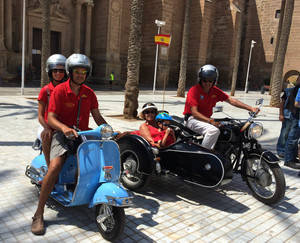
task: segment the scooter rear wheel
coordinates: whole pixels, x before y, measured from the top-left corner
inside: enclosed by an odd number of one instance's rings
[[[125,215],[124,208],[116,207],[105,204],[101,204],[96,207],[96,215],[95,213],[96,224],[102,237],[107,240],[110,241],[116,240],[122,233],[124,229],[125,219]]]

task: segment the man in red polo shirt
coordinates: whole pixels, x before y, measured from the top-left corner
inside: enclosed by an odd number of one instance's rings
[[[199,84],[193,86],[188,92],[184,111],[186,126],[197,133],[205,135],[201,146],[209,149],[213,149],[217,141],[220,132],[218,128],[220,124],[210,117],[213,112],[213,108],[217,102],[221,101],[225,101],[234,106],[253,112],[257,111],[257,108],[255,108],[243,103],[240,101],[229,96],[221,90],[215,86],[218,79],[218,72],[217,68],[212,65],[207,64],[200,68],[198,72]]]
[[[91,64],[89,59],[85,55],[79,54],[73,54],[66,60],[66,70],[69,75],[69,80],[57,86],[52,93],[50,100],[48,112],[48,123],[55,131],[52,140],[50,154],[50,164],[46,175],[43,180],[37,209],[34,215],[31,230],[33,234],[40,235],[45,233],[43,216],[45,203],[54,186],[66,158],[66,154],[68,148],[64,141],[64,136],[68,137],[73,136],[78,137],[75,127],[81,130],[87,130],[89,123],[89,115],[91,113],[97,125],[105,124],[106,122],[99,112],[97,98],[93,90],[83,84],[91,71]]]
[[[46,162],[48,167],[50,163],[50,148],[52,137],[52,128],[48,124],[47,120],[48,114],[48,108],[50,97],[55,87],[62,82],[66,80],[67,77],[65,69],[65,65],[66,59],[63,55],[59,54],[55,54],[50,56],[47,60],[46,65],[46,71],[49,77],[50,83],[42,88],[39,94],[38,101],[38,119],[40,123],[40,126],[38,130],[38,137],[42,142],[42,147]]]

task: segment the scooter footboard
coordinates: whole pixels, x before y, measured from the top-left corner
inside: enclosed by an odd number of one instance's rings
[[[106,204],[117,207],[128,207],[132,205],[132,203],[133,195],[126,190],[117,183],[107,182],[109,183],[103,183],[96,191],[89,205],[90,208],[96,206],[94,205],[102,204]]]

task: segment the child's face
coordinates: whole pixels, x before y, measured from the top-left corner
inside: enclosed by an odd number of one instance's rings
[[[163,129],[164,129],[164,130],[168,128],[167,124],[168,125],[171,123],[168,121],[162,121],[164,122],[159,122],[159,126]]]

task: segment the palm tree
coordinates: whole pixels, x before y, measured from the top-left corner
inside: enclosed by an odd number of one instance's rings
[[[183,29],[182,42],[181,56],[180,69],[179,79],[178,83],[177,96],[180,97],[185,97],[185,93],[186,75],[187,58],[188,50],[189,35],[190,23],[190,0],[186,0],[184,25]]]
[[[131,19],[129,39],[128,55],[127,74],[127,80],[125,86],[125,97],[123,113],[125,119],[136,118],[137,114],[138,103],[139,83],[139,74],[141,54],[142,32],[142,24],[143,12],[144,0],[132,0],[130,8]]]
[[[48,76],[45,70],[46,63],[47,59],[50,55],[50,5],[51,0],[41,0],[40,3],[41,3],[42,17],[42,46],[41,65],[41,87],[45,86],[48,82]]]
[[[282,25],[281,31],[278,48],[278,55],[273,57],[276,58],[276,65],[274,70],[274,74],[272,82],[271,95],[270,106],[279,107],[280,103],[280,96],[282,88],[282,78],[285,56],[287,48],[290,31],[291,26],[294,7],[294,0],[286,0]]]
[[[237,17],[238,19],[236,20],[237,26],[236,41],[235,45],[234,64],[232,76],[231,95],[232,96],[234,96],[236,87],[236,85],[238,70],[240,58],[241,41],[242,37],[243,28],[244,22],[245,6],[246,2],[245,0],[241,0],[240,5],[240,13],[237,13]]]
[[[281,12],[279,21],[277,35],[276,40],[276,44],[275,48],[274,57],[272,68],[271,76],[270,81],[270,87],[269,94],[271,94],[272,84],[272,82],[274,78],[274,73],[276,65],[277,58],[278,52],[278,48],[280,41],[278,40],[280,40],[282,25],[284,14],[285,4],[286,0],[282,0],[281,5],[281,7],[280,12]]]

